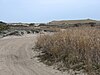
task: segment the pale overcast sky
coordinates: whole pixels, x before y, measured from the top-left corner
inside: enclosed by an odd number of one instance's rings
[[[79,19],[83,19],[90,18],[99,20],[100,18],[100,0],[0,0],[0,20],[8,22],[46,22],[54,20],[62,20]]]

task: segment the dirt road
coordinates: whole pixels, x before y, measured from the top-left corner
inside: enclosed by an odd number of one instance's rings
[[[0,75],[67,75],[69,74],[65,74],[53,69],[52,68],[47,66],[42,63],[40,63],[36,58],[32,58],[37,54],[32,50],[32,48],[34,45],[34,43],[36,39],[37,35],[26,35],[28,36],[13,37],[15,36],[10,37],[12,36],[8,37],[10,36],[0,39]]]

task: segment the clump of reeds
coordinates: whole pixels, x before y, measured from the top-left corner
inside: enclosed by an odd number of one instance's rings
[[[39,49],[39,50],[43,52],[42,53],[40,56],[41,61],[42,61],[47,64],[50,65],[52,65],[56,63],[56,64],[61,62],[60,66],[62,67],[60,68],[66,67],[66,69],[80,70],[84,70],[86,72],[90,75],[100,75],[100,30],[95,28],[68,28],[70,29],[66,29],[66,31],[60,32],[55,33],[51,35],[44,35],[40,36],[37,40],[36,45],[35,47]]]

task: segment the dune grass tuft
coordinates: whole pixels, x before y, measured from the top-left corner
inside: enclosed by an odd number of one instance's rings
[[[83,70],[89,74],[90,75],[100,75],[100,30],[95,28],[68,28],[70,29],[66,29],[66,31],[60,32],[55,33],[51,35],[43,35],[39,37],[36,43],[36,46],[35,47],[41,51],[42,51],[42,54],[39,56],[41,60],[42,61],[47,64],[49,65],[58,64],[59,64],[60,67],[58,68],[64,68],[68,69],[79,70],[77,71]]]

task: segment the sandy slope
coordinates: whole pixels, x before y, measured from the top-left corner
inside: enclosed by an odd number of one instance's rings
[[[30,35],[25,36],[19,36],[21,37],[12,36],[8,37],[10,36],[0,39],[0,75],[67,75],[69,74],[65,74],[53,69],[52,68],[45,65],[41,63],[35,58],[34,58],[33,57],[37,54],[31,49],[34,45],[34,41],[36,40],[37,35]],[[33,58],[32,60],[31,58],[32,58]]]

